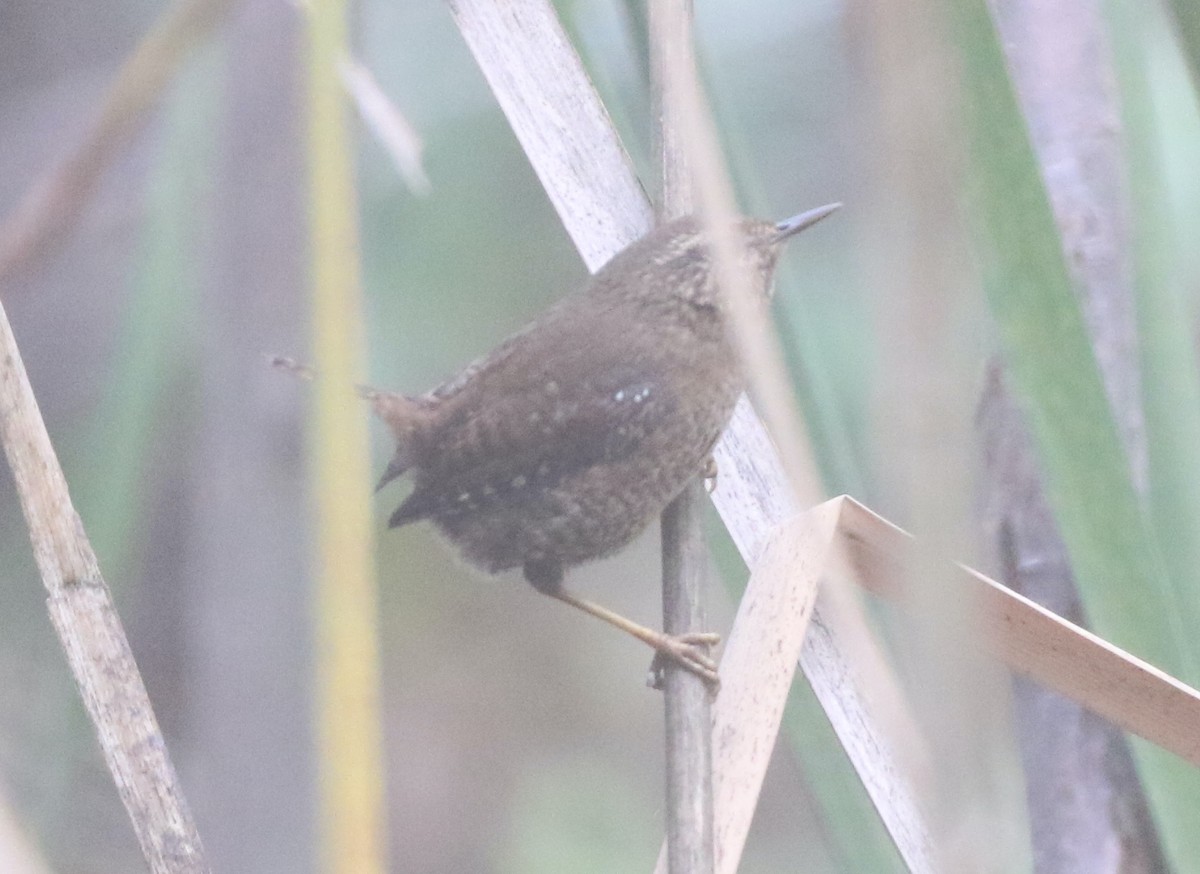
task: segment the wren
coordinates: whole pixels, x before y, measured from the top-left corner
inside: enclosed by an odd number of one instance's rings
[[[565,298],[450,381],[418,397],[369,390],[373,406],[399,444],[377,488],[412,470],[415,488],[390,517],[389,528],[429,519],[457,546],[469,562],[491,573],[519,567],[533,587],[620,627],[709,681],[716,681],[715,666],[706,649],[716,635],[666,636],[571,594],[562,587],[565,569],[615,553],[649,525],[693,478],[712,465],[710,452],[729,420],[744,383],[729,331],[727,303],[715,282],[710,250],[698,218],[686,217],[662,225],[615,256],[578,292]],[[753,284],[765,300],[784,241],[836,210],[836,204],[805,212],[778,224],[746,218],[738,223]]]

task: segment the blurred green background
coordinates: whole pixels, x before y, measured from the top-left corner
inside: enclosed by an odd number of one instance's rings
[[[304,455],[308,388],[264,366],[264,353],[308,358],[309,297],[304,164],[304,25],[294,4],[248,0],[188,64],[145,130],[111,168],[64,246],[8,280],[2,295],[78,507],[112,587],[217,871],[315,871],[312,704],[311,515]],[[897,59],[880,52],[876,3],[698,0],[696,25],[702,68],[745,211],[773,219],[837,199],[844,210],[789,246],[775,312],[830,495],[847,492],[967,559],[996,569],[979,533],[955,511],[977,500],[974,418],[989,361],[1009,329],[993,325],[975,257],[928,222],[894,161],[896,103],[880,79]],[[662,720],[659,696],[641,686],[649,655],[631,642],[538,596],[514,574],[491,580],[467,570],[426,525],[381,532],[399,491],[377,498],[390,847],[393,871],[596,872],[651,870],[662,834]],[[411,194],[369,131],[359,129],[358,170],[370,380],[380,387],[417,393],[449,377],[587,275],[447,12],[439,0],[358,3],[353,24],[362,60],[422,138],[429,194]],[[136,848],[48,622],[8,474],[0,510],[0,788],[56,872],[138,870]],[[7,216],[30,182],[79,137],[115,70],[162,8],[142,1],[80,8],[11,0],[0,11],[0,212]],[[784,743],[775,755],[741,870],[749,874],[900,871],[805,689],[798,689]],[[1146,86],[1124,97],[1155,157],[1159,241],[1191,350],[1200,280],[1200,253],[1186,242],[1200,232],[1200,130],[1194,89],[1166,22],[1153,14],[1138,23],[1139,47],[1120,46]],[[556,4],[645,179],[652,179],[652,135],[639,3],[600,0]],[[995,870],[1022,870],[1030,860],[1005,681],[995,687],[997,803],[980,802],[981,828],[1003,847]],[[575,572],[574,587],[653,625],[658,615],[658,540],[652,531],[622,555]],[[713,521],[714,559],[712,626],[727,630],[744,569]],[[929,286],[944,296],[912,311],[896,303],[929,252],[961,261],[958,283]],[[959,179],[958,130],[945,131],[947,165],[928,164],[914,185]],[[941,463],[966,475],[935,484],[921,475]],[[374,429],[376,467],[390,454],[388,436]],[[926,430],[912,431],[904,416],[920,406]],[[922,714],[936,746],[938,711]],[[912,461],[913,432],[930,465]],[[970,39],[948,25],[952,45]],[[1194,516],[1182,538],[1196,540]]]

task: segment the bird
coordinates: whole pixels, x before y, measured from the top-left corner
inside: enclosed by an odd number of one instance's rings
[[[712,452],[745,385],[731,333],[729,303],[717,283],[705,222],[693,215],[665,222],[617,254],[583,285],[445,383],[419,396],[364,388],[363,392],[397,443],[376,492],[410,471],[414,488],[389,518],[389,529],[430,520],[470,564],[492,574],[519,568],[535,589],[620,628],[711,684],[717,683],[717,667],[709,652],[720,638],[714,634],[666,635],[574,594],[562,585],[567,569],[616,553],[646,528],[694,477],[713,469]],[[735,223],[757,296],[767,299],[783,243],[840,207],[832,203],[777,223],[743,217]]]

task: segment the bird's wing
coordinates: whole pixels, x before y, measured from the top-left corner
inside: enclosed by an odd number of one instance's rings
[[[505,373],[479,372],[473,385],[461,390],[457,408],[444,424],[444,442],[434,460],[420,471],[414,491],[391,518],[392,527],[422,518],[443,516],[521,500],[523,495],[550,487],[593,465],[616,462],[628,456],[677,407],[677,398],[637,353],[613,362],[610,350],[601,361],[591,349],[610,348],[582,340],[573,354],[555,356],[555,371],[545,369],[546,357],[511,355],[504,362]],[[480,399],[469,397],[478,390]]]

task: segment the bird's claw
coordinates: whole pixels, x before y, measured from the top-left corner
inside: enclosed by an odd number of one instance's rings
[[[646,683],[653,688],[661,690],[664,686],[666,662],[670,661],[702,679],[715,695],[720,685],[717,662],[709,654],[710,649],[720,643],[720,634],[708,632],[694,632],[678,635],[662,635],[655,646],[656,652]]]

